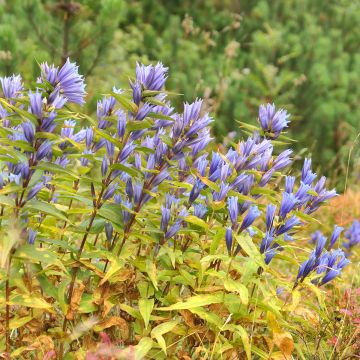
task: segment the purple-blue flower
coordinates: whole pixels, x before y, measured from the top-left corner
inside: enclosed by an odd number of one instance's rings
[[[292,194],[290,194],[286,192],[285,191],[282,195],[282,199],[281,201],[279,213],[280,217],[284,219],[289,212],[292,211],[298,202],[298,199]]]
[[[227,227],[225,236],[226,244],[227,249],[229,254],[231,253],[233,238],[232,229],[229,227]]]
[[[195,216],[201,219],[205,216],[208,210],[207,206],[206,206],[203,204],[200,203],[198,204],[193,205],[194,211],[194,216]]]
[[[35,241],[37,235],[37,231],[35,231],[31,229],[29,229],[28,234],[28,243],[32,245],[36,242]]]
[[[33,144],[35,134],[34,129],[32,123],[28,121],[23,121],[21,125],[23,130],[25,139],[31,144]]]
[[[35,115],[38,119],[41,119],[42,117],[42,109],[43,105],[42,100],[42,95],[40,92],[36,91],[35,93],[30,91],[29,92],[29,96],[31,113]]]
[[[265,105],[261,105],[259,108],[259,118],[260,124],[264,132],[272,134],[274,138],[277,138],[285,127],[287,127],[289,122],[289,114],[283,109],[276,111],[275,104],[269,104]]]
[[[37,151],[36,156],[37,161],[39,161],[46,157],[47,157],[51,154],[52,150],[52,146],[50,142],[47,140],[46,139],[40,146]]]
[[[346,240],[343,242],[343,246],[347,249],[349,250],[354,246],[360,243],[360,221],[358,220],[354,220],[351,225],[345,232],[344,236]]]
[[[142,85],[142,86],[148,90],[158,91],[162,89],[166,81],[168,68],[163,66],[160,62],[155,65],[150,65],[146,66],[142,64],[136,63],[136,81]]]
[[[258,208],[258,207],[254,205],[255,206],[251,206],[248,211],[244,218],[240,228],[240,231],[242,231],[252,225],[252,224],[256,219],[258,217],[262,214],[261,213]]]
[[[231,222],[232,222],[232,227],[235,229],[237,226],[237,220],[239,212],[238,199],[238,197],[233,196],[229,196],[227,202],[227,206]]]
[[[83,77],[78,73],[78,67],[75,63],[71,63],[68,58],[64,65],[59,69],[53,65],[49,66],[46,62],[41,65],[41,77],[40,81],[46,80],[51,83],[54,87],[54,91],[50,94],[49,99],[52,103],[59,95],[66,98],[70,102],[76,103],[82,105],[85,103],[84,98],[86,94],[85,89],[85,85]]]
[[[35,184],[33,187],[31,187],[27,195],[27,199],[28,201],[35,197],[44,187],[45,186],[43,182]]]
[[[328,250],[332,249],[334,246],[341,233],[344,229],[344,228],[337,225],[334,225],[334,229],[329,241]]]
[[[0,81],[2,86],[2,90],[5,98],[9,99],[8,100],[16,98],[20,96],[23,89],[22,77],[19,75],[13,75],[9,77],[0,77]],[[9,102],[14,105],[14,103],[13,99]]]

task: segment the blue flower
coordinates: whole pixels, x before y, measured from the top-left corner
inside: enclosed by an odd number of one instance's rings
[[[23,129],[25,139],[31,144],[33,144],[35,133],[34,134],[34,129],[32,123],[28,121],[23,121],[21,125]]]
[[[344,248],[350,249],[354,246],[360,243],[360,221],[358,220],[354,220],[350,227],[346,230],[344,235],[346,240],[343,244]]]
[[[162,206],[161,209],[161,223],[160,227],[162,231],[166,232],[167,230],[168,225],[170,220],[171,214],[171,212],[169,208]]]
[[[28,96],[29,94],[30,105],[31,113],[35,115],[38,119],[42,119],[42,109],[43,105],[42,100],[42,95],[41,93],[37,91],[34,93],[30,91],[29,90]]]
[[[329,251],[334,246],[341,233],[344,229],[344,228],[337,225],[334,225],[334,229],[329,242],[328,249]]]
[[[295,182],[295,177],[293,176],[286,176],[285,179],[285,192],[289,193],[290,195],[293,191]]]
[[[231,222],[234,229],[237,227],[237,220],[239,212],[238,199],[238,197],[233,196],[229,196],[227,202],[227,206]]]
[[[107,157],[104,155],[101,166],[101,171],[102,177],[106,177],[105,176],[108,170],[108,166]]]
[[[298,199],[292,194],[290,194],[286,192],[285,191],[282,195],[282,200],[280,205],[280,209],[279,213],[280,217],[284,219],[289,212],[293,210],[295,206],[298,202]]]
[[[291,164],[292,160],[290,159],[290,155],[291,155],[293,151],[289,149],[288,149],[284,151],[277,156],[273,163],[273,168],[277,171],[278,171],[284,168],[290,164]]]
[[[111,198],[113,196],[118,185],[117,183],[112,183],[112,184],[108,186],[103,195],[103,200],[107,200]]]
[[[57,74],[57,82],[55,90],[59,89],[58,90],[61,95],[68,99],[68,101],[82,105],[85,103],[84,98],[86,94],[85,89],[85,85],[83,77],[78,73],[78,67],[75,63],[71,63],[68,58]]]
[[[189,203],[191,204],[197,199],[200,194],[201,191],[205,186],[199,178],[198,177],[195,181],[195,182],[189,195]]]
[[[278,228],[277,227],[276,234],[278,236],[284,234],[288,232],[295,226],[299,225],[301,222],[298,217],[296,217],[295,215],[285,221],[285,223]]]
[[[111,97],[103,97],[103,99],[98,101],[97,104],[97,110],[98,128],[101,129],[105,129],[111,126],[113,124],[105,119],[109,117],[113,114],[114,108],[116,104],[116,100],[114,97],[110,96]]]
[[[14,104],[14,101],[11,99],[14,99],[20,96],[23,89],[22,77],[19,75],[13,75],[9,77],[0,77],[0,81],[2,86],[2,90],[5,98],[9,99],[11,104]]]
[[[225,237],[227,249],[229,254],[231,254],[232,244],[233,240],[232,229],[229,227],[227,227]]]
[[[37,151],[36,156],[37,161],[39,161],[46,157],[50,156],[50,155],[52,151],[52,147],[51,143],[47,140],[40,145],[40,146]]]
[[[262,104],[259,108],[259,118],[260,124],[265,133],[269,133],[275,138],[277,138],[285,127],[287,127],[289,122],[289,115],[285,110],[281,109],[276,112],[275,105],[273,104],[267,104],[266,106]]]
[[[245,216],[241,225],[240,230],[241,231],[249,227],[254,222],[256,218],[260,216],[261,212],[259,211],[258,207],[254,205],[249,208],[248,212]]]
[[[201,219],[205,216],[208,210],[207,206],[206,206],[203,204],[200,203],[198,204],[193,205],[194,211],[194,216],[195,216]]]
[[[320,234],[317,238],[316,248],[315,253],[316,257],[319,258],[324,248],[327,241],[327,238],[325,236],[321,235]]]
[[[35,184],[33,187],[31,187],[27,195],[27,199],[28,201],[35,197],[44,187],[45,186],[43,182]]]
[[[37,231],[35,231],[31,229],[29,229],[28,234],[28,243],[32,245],[36,242],[35,241],[37,235]]]
[[[276,205],[272,204],[268,204],[267,206],[266,217],[266,227],[267,231],[269,231],[273,228],[273,224],[275,216],[276,209],[277,209]]]
[[[117,116],[117,134],[119,138],[121,138],[125,135],[126,127],[126,115],[123,110],[119,110],[116,112]]]
[[[136,146],[132,141],[130,142],[128,142],[123,148],[120,154],[118,161],[120,163],[126,160],[131,154],[134,150]]]
[[[177,219],[174,224],[171,225],[165,234],[165,238],[168,239],[169,239],[176,235],[176,234],[180,229],[184,222],[183,218],[187,216],[188,214],[187,210],[186,209],[182,209],[179,214]]]
[[[137,82],[141,84],[145,88],[148,90],[158,91],[162,89],[166,81],[168,68],[163,66],[163,64],[159,62],[155,66],[151,65],[146,66],[142,64],[136,63],[136,78]]]

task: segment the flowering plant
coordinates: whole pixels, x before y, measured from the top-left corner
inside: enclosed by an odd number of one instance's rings
[[[301,340],[296,334],[300,325],[308,320],[296,314],[301,297],[308,298],[315,293],[320,311],[324,310],[324,297],[320,288],[338,276],[348,262],[343,250],[335,249],[342,228],[336,227],[329,241],[321,234],[317,234],[314,250],[309,254],[298,245],[308,224],[316,222],[312,215],[325,201],[335,196],[335,190],[326,190],[324,177],[318,178],[311,168],[311,160],[306,158],[299,178],[286,175],[292,163],[292,150],[277,151],[274,145],[283,144],[281,132],[289,125],[289,113],[270,104],[259,108],[259,129],[243,125],[252,131],[250,136],[225,151],[211,151],[210,117],[202,108],[202,100],[184,104],[182,112],[175,111],[164,88],[168,69],[161,64],[145,66],[137,64],[135,78],[130,81],[130,90],[115,89],[99,101],[95,118],[79,112],[77,107],[85,102],[85,85],[76,65],[68,61],[60,68],[44,63],[34,89],[26,90],[19,75],[2,79],[0,147],[1,261],[2,327],[6,335],[1,344],[3,352],[14,357],[32,353],[47,359],[80,356],[99,358],[147,357],[157,359],[169,356],[184,357],[267,358],[267,353],[289,358]],[[291,316],[297,318],[295,326],[288,323]],[[311,346],[309,352],[319,350]]]

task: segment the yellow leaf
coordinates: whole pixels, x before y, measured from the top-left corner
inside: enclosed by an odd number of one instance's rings
[[[273,334],[273,338],[274,342],[278,347],[286,359],[290,359],[294,348],[294,342],[292,337],[290,333],[288,332],[274,332]]]
[[[230,278],[226,278],[224,282],[224,286],[227,291],[233,292],[237,292],[239,295],[241,302],[246,305],[248,304],[248,289],[242,284],[238,281],[236,281]]]

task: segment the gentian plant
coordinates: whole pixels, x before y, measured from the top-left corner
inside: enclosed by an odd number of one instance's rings
[[[171,105],[169,95],[164,89],[169,70],[160,63],[154,66],[138,64],[128,90],[114,89],[98,101],[95,117],[80,112],[86,96],[84,80],[75,64],[68,61],[61,67],[41,63],[39,77],[30,90],[25,87],[20,75],[1,79],[0,113],[2,124],[0,131],[1,278],[1,326],[5,335],[1,340],[1,350],[11,357],[34,356],[41,358],[144,358],[267,358],[268,353],[289,358],[301,340],[297,335],[297,326],[288,324],[302,298],[317,302],[320,310],[324,307],[322,287],[338,276],[348,261],[342,251],[333,249],[342,229],[336,227],[330,241],[318,233],[311,252],[302,242],[308,223],[317,223],[312,215],[322,204],[336,195],[335,190],[326,189],[326,179],[313,172],[310,159],[305,159],[300,176],[288,175],[292,168],[292,150],[283,146],[288,144],[282,133],[290,122],[288,113],[272,104],[259,106],[259,129],[244,125],[250,132],[247,138],[221,151],[211,145],[211,116],[205,111],[201,99],[186,104],[177,112]],[[356,224],[346,234],[350,246],[356,241]]]

